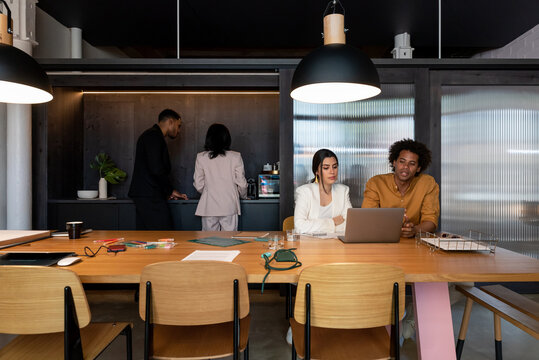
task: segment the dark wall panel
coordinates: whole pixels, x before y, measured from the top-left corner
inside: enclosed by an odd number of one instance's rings
[[[221,94],[216,93],[184,94],[121,94],[116,93],[92,94],[84,94],[84,146],[83,171],[84,187],[88,189],[97,189],[98,174],[88,165],[98,152],[103,151],[109,154],[119,167],[128,173],[128,178],[123,184],[109,185],[109,195],[126,198],[133,169],[137,138],[142,132],[156,123],[159,112],[166,108],[171,108],[182,115],[183,123],[180,135],[175,140],[167,140],[172,164],[172,179],[176,188],[191,198],[200,197],[192,185],[196,153],[203,150],[206,132],[209,125],[217,122],[225,124],[230,130],[232,137],[232,149],[242,153],[247,178],[256,176],[266,162],[275,162],[279,160],[279,97],[277,93]]]
[[[48,198],[71,198],[76,197],[76,191],[82,188],[82,179],[81,177],[83,164],[81,163],[83,138],[82,120],[83,116],[82,92],[68,88],[54,88],[54,98],[51,102],[47,104],[47,130],[48,172],[47,176],[48,180]]]

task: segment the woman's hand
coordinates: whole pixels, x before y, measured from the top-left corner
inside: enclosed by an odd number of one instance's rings
[[[339,215],[333,218],[333,219],[335,226],[337,226],[341,224],[345,221],[342,215]]]

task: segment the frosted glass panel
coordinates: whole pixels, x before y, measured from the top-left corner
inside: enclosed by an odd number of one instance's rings
[[[308,182],[313,178],[312,169],[312,156],[318,149],[327,148],[335,152],[339,159],[339,181],[349,186],[352,205],[357,208],[362,203],[364,187],[367,180],[374,175],[389,172],[390,168],[387,159],[389,146],[394,142],[403,138],[414,138],[414,84],[384,84],[382,88],[382,94],[372,99],[349,103],[337,104],[312,104],[294,101],[294,182],[295,188]]]
[[[504,242],[512,242],[511,249],[537,257],[537,247],[530,247],[530,242],[539,240],[539,87],[509,86],[488,87],[476,86],[444,86],[442,90],[441,153],[442,157],[441,178],[441,216],[444,230],[460,233],[473,229],[495,234]],[[519,247],[517,242],[529,242]]]

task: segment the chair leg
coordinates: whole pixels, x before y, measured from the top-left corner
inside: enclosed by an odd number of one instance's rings
[[[503,359],[502,352],[502,343],[501,328],[501,324],[500,317],[496,314],[494,314],[494,321],[495,343],[495,352],[496,360],[501,360]]]
[[[64,356],[66,359],[81,360],[83,359],[82,343],[81,341],[80,330],[73,297],[71,288],[67,285],[64,289]]]
[[[286,319],[288,319],[292,317],[292,284],[288,283],[287,285],[286,283]]]
[[[238,296],[239,298],[238,287],[239,283],[236,278],[233,282],[233,360],[239,360],[239,340],[240,336],[239,321],[239,305]]]
[[[127,360],[132,360],[132,330],[130,325],[128,325],[122,332],[121,334],[126,336],[126,354]]]
[[[462,320],[459,333],[456,349],[457,360],[460,360],[463,349],[464,344],[468,326],[471,312],[473,303],[473,300],[470,298],[466,298],[466,302]]]
[[[144,355],[144,360],[149,360],[150,356],[150,350],[152,339],[153,332],[151,322],[151,282],[147,280],[146,285],[146,304],[145,313],[145,332]]]
[[[307,283],[305,287],[305,315],[306,319],[305,320],[304,333],[305,337],[304,341],[305,347],[305,355],[304,360],[310,360],[310,349],[311,351],[310,342],[311,338],[310,327],[311,318],[310,320],[311,313],[310,315],[311,309],[311,284]]]
[[[399,323],[400,318],[399,313],[399,286],[396,281],[393,286],[393,302],[394,306],[393,311],[394,319],[391,328],[390,341],[391,339],[390,352],[391,356],[393,356],[395,360],[400,360],[400,346]]]
[[[292,341],[292,360],[297,360],[297,354],[294,344],[293,339]]]
[[[244,351],[244,360],[249,360],[249,341],[247,341],[246,347]]]

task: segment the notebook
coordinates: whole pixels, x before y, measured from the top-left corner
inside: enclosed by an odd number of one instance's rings
[[[346,243],[390,243],[399,242],[405,209],[403,208],[349,208],[347,213],[345,235],[337,238]]]
[[[0,230],[0,249],[18,245],[50,237],[50,231],[48,230],[44,231],[40,230]]]

